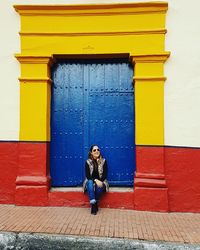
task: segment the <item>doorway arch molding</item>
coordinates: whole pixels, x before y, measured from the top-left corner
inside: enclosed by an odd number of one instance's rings
[[[21,42],[21,52],[15,56],[21,65],[20,88],[20,124],[19,169],[16,181],[16,203],[24,205],[47,205],[50,183],[48,158],[49,154],[50,128],[51,69],[52,64],[57,56],[71,57],[92,56],[96,58],[103,57],[109,57],[128,56],[130,61],[134,65],[135,105],[136,167],[133,205],[134,209],[161,211],[168,211],[167,187],[165,178],[164,159],[164,86],[165,79],[164,72],[164,64],[170,53],[165,51],[165,21],[168,4],[164,2],[148,2],[142,3],[79,5],[14,5],[15,10],[19,13],[21,20],[20,38]]]

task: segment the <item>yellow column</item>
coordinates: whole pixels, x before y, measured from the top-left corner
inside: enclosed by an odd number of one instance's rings
[[[20,84],[20,141],[50,141],[50,107],[51,85],[50,72],[49,68],[52,62],[52,56],[28,56],[16,55],[17,59],[21,64],[21,77],[19,78]]]
[[[169,55],[167,52],[163,54],[151,55],[136,55],[131,57],[131,59],[134,64],[134,78],[133,78],[135,86],[135,118],[136,140],[136,145],[164,145],[164,84],[165,78],[163,75],[163,65],[165,61]]]
[[[135,209],[141,210],[164,211],[168,211],[168,201],[167,188],[164,167],[164,90],[164,84],[165,78],[163,75],[163,67],[165,61],[169,55],[169,53],[162,53],[164,54],[144,55],[136,55],[131,58],[135,66],[134,76],[135,90],[135,119],[136,141],[136,169],[134,181],[134,189],[135,197],[134,201]]]

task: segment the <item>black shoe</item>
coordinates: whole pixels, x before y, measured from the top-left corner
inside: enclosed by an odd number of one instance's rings
[[[98,212],[98,203],[96,202],[95,204],[96,208],[96,212]]]
[[[96,215],[97,212],[96,207],[96,203],[94,204],[92,204],[91,209],[91,214]]]

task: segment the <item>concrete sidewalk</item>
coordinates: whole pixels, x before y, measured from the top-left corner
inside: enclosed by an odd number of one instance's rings
[[[85,237],[98,237],[106,239],[113,238],[132,240],[156,241],[161,242],[189,243],[200,247],[200,214],[190,213],[168,213],[146,212],[128,210],[116,209],[100,208],[100,209],[97,215],[90,215],[90,208],[58,207],[26,207],[10,205],[0,205],[0,232],[7,232],[22,233],[61,235]]]

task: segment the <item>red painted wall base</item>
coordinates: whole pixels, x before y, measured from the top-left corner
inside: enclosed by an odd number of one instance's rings
[[[49,192],[49,206],[63,206],[84,207],[90,207],[88,198],[87,193],[79,192],[66,192],[52,191],[54,192]],[[134,192],[110,192],[104,194],[100,202],[100,207],[130,209],[134,209]]]
[[[167,212],[169,211],[168,202],[168,198],[167,189],[165,188],[150,188],[140,187],[136,187],[134,191],[135,200],[134,201],[135,206],[135,210],[152,211],[163,212]]]
[[[18,165],[18,159],[19,155],[18,150],[18,142],[0,142],[0,204],[11,204],[15,203],[15,188],[16,186],[15,182],[17,173]]]
[[[100,202],[100,206],[103,207],[115,208],[130,209],[134,209],[134,192],[110,192],[108,193],[107,193],[103,196],[101,201]]]
[[[18,186],[17,188],[16,186],[15,203],[17,205],[36,206],[47,206],[48,204],[48,190],[47,186]]]
[[[183,212],[200,212],[200,148],[192,148],[170,147],[165,147],[165,167],[167,184],[168,188],[169,198],[169,207],[170,211],[178,212],[182,211]]]
[[[151,211],[165,211],[188,212],[200,212],[200,176],[199,172],[200,160],[200,148],[170,147],[150,147],[140,146],[136,147],[137,153],[137,164],[136,168],[137,170],[134,187],[134,192],[110,192],[105,194],[100,203],[100,207],[122,208]],[[53,192],[49,191],[50,183],[48,164],[49,149],[48,143],[18,142],[0,142],[0,204],[9,204],[39,206],[89,206],[88,197],[81,192]]]
[[[48,203],[49,201],[49,206],[65,206],[82,207],[86,207],[89,205],[88,202],[87,196],[82,193],[84,192],[74,192],[68,191],[70,192],[63,192],[55,191],[51,192],[51,190],[48,194],[48,199],[49,197]]]

